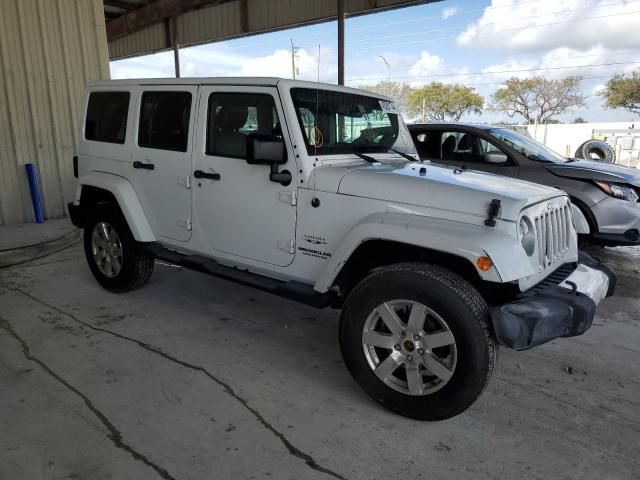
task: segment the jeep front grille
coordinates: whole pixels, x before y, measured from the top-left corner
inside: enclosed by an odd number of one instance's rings
[[[534,217],[539,265],[539,271],[545,270],[557,262],[568,252],[570,245],[571,212],[569,206],[565,206],[555,207],[545,211],[538,216]]]

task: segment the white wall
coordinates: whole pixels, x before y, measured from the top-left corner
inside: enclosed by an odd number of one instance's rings
[[[604,122],[602,123],[566,124],[534,125],[523,125],[522,127],[527,129],[531,137],[543,143],[553,150],[564,156],[573,157],[577,148],[585,141],[591,139],[594,132],[600,132],[605,134],[614,130],[624,130],[635,129],[635,134],[639,137],[633,150],[622,150],[614,145],[612,145],[616,150],[616,163],[634,166],[638,164],[640,152],[640,123],[624,122]]]

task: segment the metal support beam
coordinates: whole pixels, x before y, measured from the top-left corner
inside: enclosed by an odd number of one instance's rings
[[[337,14],[338,22],[338,85],[344,85],[344,75],[345,51],[344,53],[345,45],[345,11],[344,0],[337,0],[338,5],[338,16]]]
[[[180,63],[179,46],[177,40],[177,20],[174,16],[171,20],[172,40],[173,51],[174,55],[175,77],[179,79],[181,75],[180,72]]]
[[[240,0],[240,9],[241,25],[241,29],[243,33],[249,33],[249,27],[248,0]]]
[[[175,17],[183,13],[208,5],[214,5],[219,3],[223,0],[158,0],[146,6],[134,10],[107,23],[106,27],[108,42],[141,29],[165,19]]]

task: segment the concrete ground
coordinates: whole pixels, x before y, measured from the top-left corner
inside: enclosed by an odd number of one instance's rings
[[[369,399],[349,376],[341,359],[337,341],[338,311],[310,308],[198,273],[158,264],[150,283],[140,291],[118,296],[102,290],[90,275],[79,242],[45,258],[0,270],[0,479],[330,479],[627,479],[640,478],[640,301],[637,282],[640,277],[640,248],[598,250],[620,273],[618,295],[602,304],[593,327],[584,336],[556,341],[524,353],[501,350],[497,370],[488,389],[472,408],[452,420],[425,424],[393,415]]]

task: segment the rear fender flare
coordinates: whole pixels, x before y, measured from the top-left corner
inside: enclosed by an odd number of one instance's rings
[[[126,178],[111,174],[99,172],[93,172],[89,174],[83,175],[79,178],[79,184],[76,193],[76,205],[80,202],[81,194],[83,186],[91,186],[105,190],[111,193],[115,198],[135,239],[140,242],[152,242],[156,241],[156,237],[143,209],[138,197],[131,183]]]

